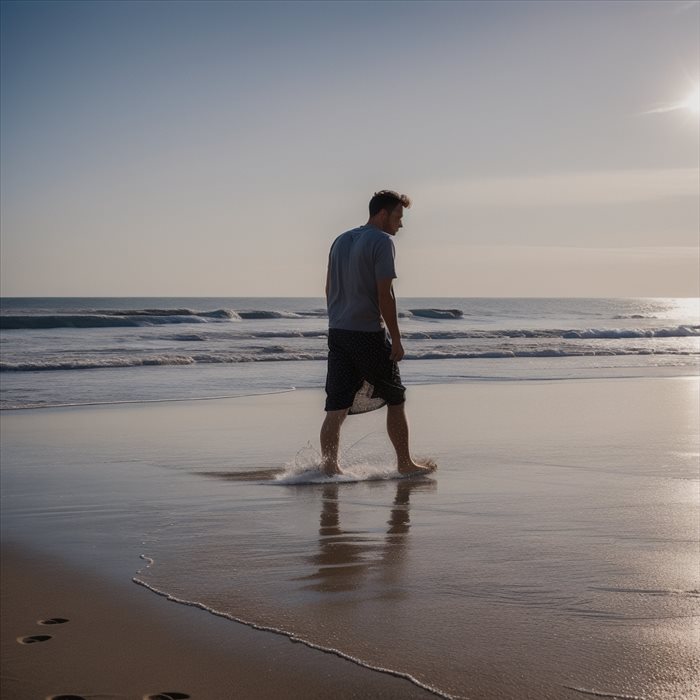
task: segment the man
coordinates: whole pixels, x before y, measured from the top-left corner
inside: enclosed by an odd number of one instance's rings
[[[326,415],[320,434],[323,472],[330,476],[342,473],[338,464],[338,450],[341,425],[348,414],[360,413],[387,405],[387,432],[397,454],[398,470],[402,475],[416,475],[432,472],[436,467],[432,462],[423,466],[412,459],[409,450],[409,429],[404,409],[405,395],[397,363],[404,357],[392,284],[396,276],[394,262],[395,252],[393,238],[402,226],[403,210],[410,207],[409,197],[390,190],[383,190],[374,194],[369,204],[369,221],[364,225],[341,234],[331,246],[326,283],[326,295],[329,319]]]

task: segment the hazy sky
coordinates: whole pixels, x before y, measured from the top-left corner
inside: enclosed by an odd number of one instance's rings
[[[2,2],[1,113],[2,294],[6,296],[283,296],[322,296],[328,247],[338,233],[366,222],[368,199],[375,190],[393,187],[414,200],[397,237],[398,294],[408,296],[698,296],[700,194],[698,113],[687,105],[700,77],[700,2],[558,2],[167,2],[51,2]]]

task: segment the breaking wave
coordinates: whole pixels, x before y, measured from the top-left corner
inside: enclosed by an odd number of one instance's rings
[[[227,364],[249,362],[316,360],[326,359],[328,353],[299,353],[273,352],[263,350],[259,354],[253,353],[210,354],[192,355],[173,355],[165,354],[140,357],[82,358],[68,358],[64,360],[36,362],[0,362],[0,371],[34,371],[96,369],[153,366],[191,365],[196,364]]]
[[[566,331],[561,337],[569,339],[589,339],[593,338],[606,339],[649,338],[690,337],[700,336],[700,326],[675,326],[677,327],[648,329],[608,329],[602,330],[596,329],[576,330]]]
[[[194,316],[208,318],[236,318],[237,314],[233,311],[226,309],[220,309],[212,311],[195,311],[188,309],[133,309],[131,310],[96,310],[90,313],[107,316],[124,316],[128,317],[133,316],[141,317],[146,316]]]
[[[0,372],[96,369],[150,366],[165,366],[207,364],[229,364],[259,362],[318,361],[327,359],[327,351],[302,352],[277,345],[240,352],[199,353],[187,354],[156,354],[152,355],[54,359],[43,361],[15,362],[9,361],[0,362]],[[600,356],[665,355],[685,356],[697,355],[697,352],[685,349],[665,348],[656,352],[653,348],[628,347],[599,349],[589,346],[551,347],[538,348],[500,348],[472,351],[441,349],[413,352],[409,351],[405,356],[406,360],[492,359],[523,358],[546,358]]]
[[[301,314],[293,312],[277,311],[264,311],[261,310],[257,311],[243,311],[237,312],[241,319],[257,319],[261,320],[266,319],[274,319],[289,318],[291,319],[304,317]]]
[[[213,321],[222,321],[241,320],[236,312],[224,309],[205,312],[199,312],[183,309],[168,310],[158,309],[144,310],[108,311],[80,314],[26,315],[0,315],[0,330],[26,330],[66,328],[138,327],[169,324],[202,323]]]
[[[454,319],[463,317],[463,310],[455,309],[424,308],[426,309],[410,309],[410,313],[414,316],[435,319]]]
[[[326,316],[325,310],[313,310],[301,312],[294,312],[271,310],[244,310],[218,309],[210,311],[198,311],[182,309],[149,309],[89,310],[58,314],[44,315],[33,314],[21,315],[0,315],[0,329],[9,330],[22,330],[64,328],[140,327],[159,325],[249,320],[319,318]]]
[[[594,340],[661,338],[677,338],[700,337],[700,326],[677,326],[652,329],[581,329],[577,330],[545,329],[473,330],[402,331],[402,338],[412,340],[509,339],[560,339],[575,340],[579,339]],[[327,338],[327,331],[319,329],[307,331],[302,330],[256,331],[248,332],[242,330],[223,333],[217,330],[216,335],[203,333],[183,334],[172,336],[164,336],[163,339],[182,341],[194,341],[212,339],[239,339],[243,338],[260,339],[287,338]]]

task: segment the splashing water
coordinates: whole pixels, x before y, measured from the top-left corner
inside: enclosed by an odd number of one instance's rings
[[[394,459],[371,446],[366,446],[363,450],[356,449],[378,430],[364,436],[342,451],[342,474],[330,476],[324,474],[321,469],[322,459],[320,451],[309,442],[297,452],[293,460],[286,464],[283,472],[276,475],[272,483],[284,485],[336,483],[352,483],[360,481],[386,480],[406,478],[397,471]]]

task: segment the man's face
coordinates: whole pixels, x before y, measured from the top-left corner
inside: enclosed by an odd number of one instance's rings
[[[404,207],[401,205],[397,205],[388,215],[385,231],[391,235],[395,235],[402,226],[402,220]]]

